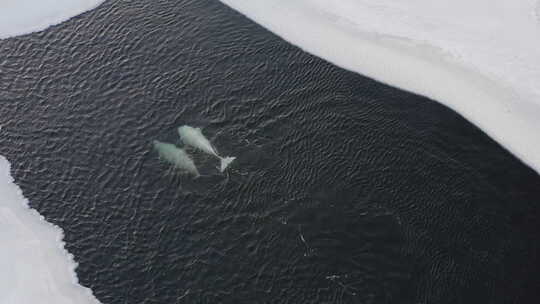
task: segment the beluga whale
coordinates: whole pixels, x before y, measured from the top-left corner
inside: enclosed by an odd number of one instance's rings
[[[158,153],[160,158],[161,159],[173,165],[177,169],[193,174],[195,177],[199,177],[200,174],[194,162],[191,158],[183,149],[179,148],[173,144],[167,143],[162,142],[157,140],[153,140],[153,145],[155,149]]]
[[[217,150],[213,147],[209,140],[202,134],[202,129],[193,127],[185,125],[178,128],[178,132],[183,143],[187,145],[191,146],[201,151],[214,156],[218,158],[221,162],[220,171],[224,172],[227,167],[237,158],[235,157],[222,157],[218,154]]]

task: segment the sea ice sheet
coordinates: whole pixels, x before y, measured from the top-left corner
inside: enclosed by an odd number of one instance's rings
[[[342,0],[338,1],[316,0],[220,0],[292,43],[311,53],[342,67],[406,90],[429,97],[450,107],[472,122],[538,172],[540,172],[540,80],[540,38],[539,5],[537,0],[410,0],[406,1],[386,0]]]
[[[38,212],[30,208],[19,187],[15,185],[11,176],[9,163],[4,157],[0,156],[0,242],[1,246],[0,255],[0,303],[5,304],[100,304],[89,289],[79,285],[74,269],[77,265],[70,254],[64,248],[62,229],[46,222]]]
[[[0,39],[29,33],[43,30],[50,26],[60,23],[84,12],[93,9],[105,0],[0,0]]]

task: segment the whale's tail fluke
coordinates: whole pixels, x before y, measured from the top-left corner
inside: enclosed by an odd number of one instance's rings
[[[220,158],[221,162],[220,172],[224,172],[229,165],[237,158],[235,157],[223,157],[225,158]]]

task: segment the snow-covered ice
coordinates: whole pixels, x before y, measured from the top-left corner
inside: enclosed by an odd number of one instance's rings
[[[58,24],[84,12],[93,9],[105,0],[0,0],[0,39],[29,33],[43,30],[50,26]]]
[[[89,289],[79,285],[74,269],[77,265],[70,254],[64,248],[62,229],[47,222],[38,212],[30,208],[19,187],[15,185],[10,174],[10,164],[4,157],[0,156],[0,242],[1,246],[0,255],[0,304],[100,304]]]
[[[540,168],[540,5],[537,0],[409,0],[405,1],[389,0],[341,0],[337,1],[317,0],[220,0],[288,41],[315,55],[325,59],[339,66],[406,90],[429,97],[450,107],[472,122],[538,172]]]
[[[537,2],[536,9],[536,13],[535,11],[537,21],[540,27],[540,0]]]

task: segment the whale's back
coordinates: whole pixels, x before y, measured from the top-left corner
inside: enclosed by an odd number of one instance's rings
[[[202,130],[200,128],[196,128],[189,126],[185,125],[178,128],[178,132],[183,143],[190,146],[194,147],[205,152],[213,155],[218,156],[217,152],[208,139],[202,134]]]
[[[161,159],[171,164],[178,169],[185,170],[192,173],[196,176],[200,175],[197,168],[195,164],[191,158],[184,150],[179,148],[172,144],[162,142],[155,140],[153,144]]]

